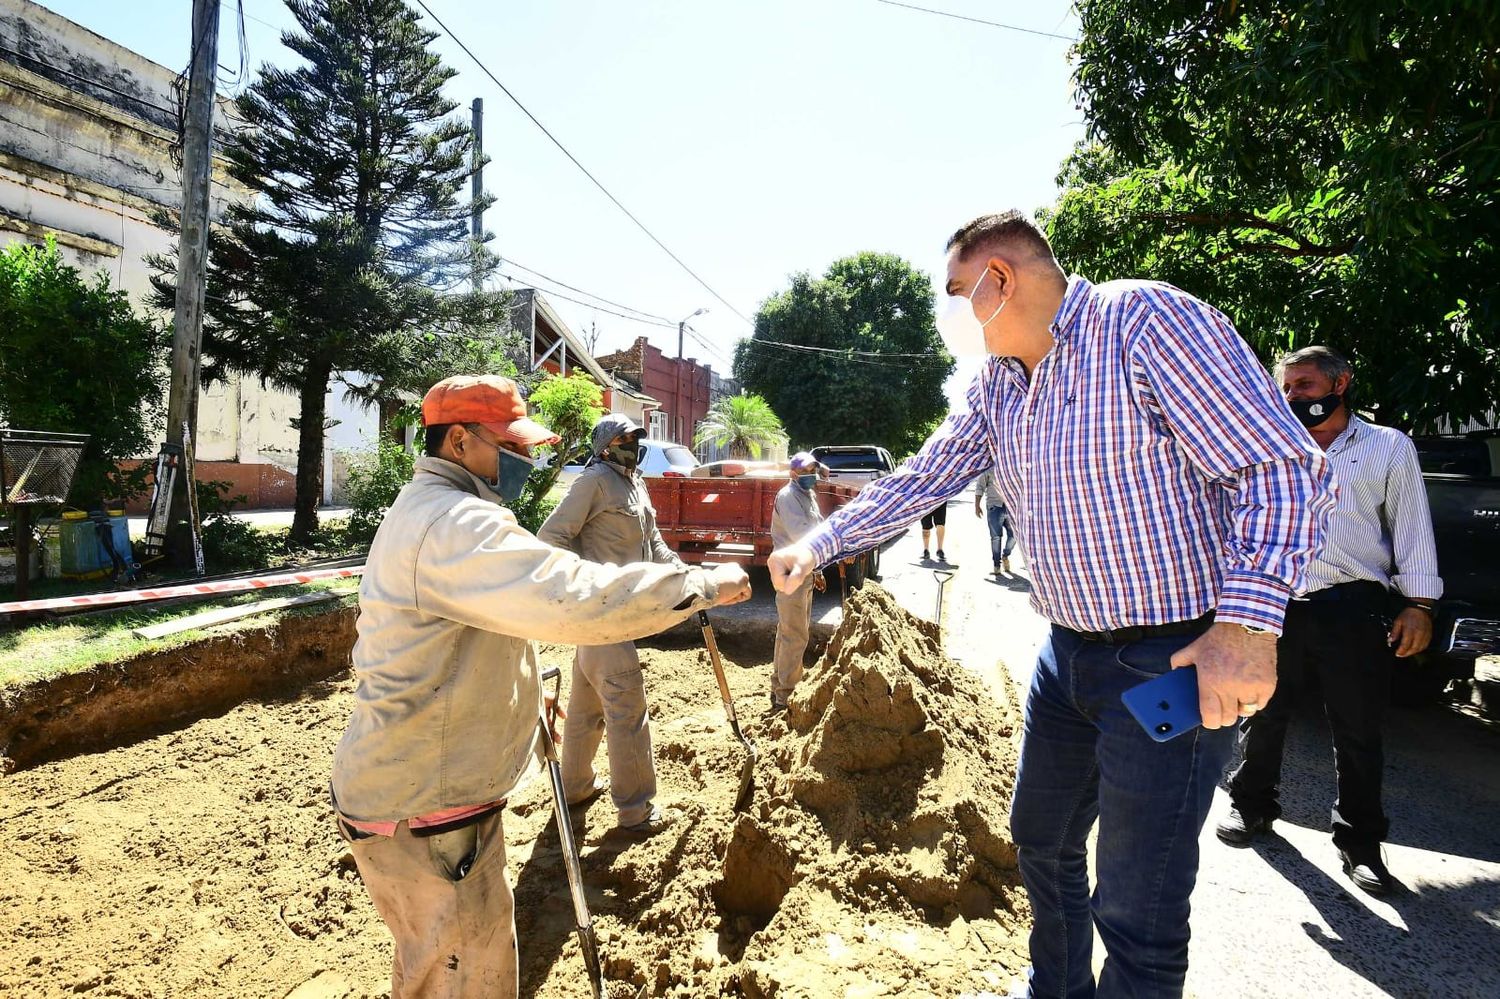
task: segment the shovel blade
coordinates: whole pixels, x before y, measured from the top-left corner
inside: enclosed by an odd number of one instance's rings
[[[758,756],[756,748],[752,742],[742,736],[742,741],[747,751],[747,755],[740,771],[740,783],[734,805],[734,811],[739,812],[745,811],[749,803],[753,788],[755,764]]]

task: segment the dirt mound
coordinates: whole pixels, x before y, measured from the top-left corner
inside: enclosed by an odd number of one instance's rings
[[[577,819],[591,910],[595,915],[612,996],[955,996],[1005,988],[1024,965],[1026,911],[1005,830],[1019,720],[972,676],[942,656],[933,627],[903,613],[889,596],[870,586],[851,600],[846,621],[781,716],[764,715],[770,663],[735,657],[724,662],[743,720],[759,748],[755,795],[746,814],[732,811],[743,750],[730,734],[707,658],[700,648],[640,648],[653,715],[661,803],[679,813],[675,825],[644,843],[620,838],[607,794]],[[253,702],[133,745],[47,764],[0,779],[0,808],[11,842],[0,864],[0,995],[371,997],[386,994],[392,945],[329,818],[326,788],[332,753],[349,714],[352,680],[316,683],[285,700]],[[537,779],[513,796],[505,817],[508,862],[516,892],[523,996],[564,999],[588,997],[547,784]],[[543,648],[543,662],[566,665],[572,649]]]
[[[844,623],[794,695],[786,721],[772,718],[760,733],[756,793],[747,814],[729,814],[739,756],[723,724],[704,712],[656,727],[659,756],[685,764],[694,785],[682,799],[683,818],[673,832],[615,854],[606,841],[589,852],[585,875],[603,888],[600,911],[609,977],[652,995],[740,994],[769,997],[848,995],[950,996],[1003,987],[1024,965],[1026,907],[1007,830],[1020,724],[975,677],[943,655],[935,627],[904,612],[887,592],[870,585],[851,598]],[[558,980],[554,970],[541,995],[582,995]],[[615,897],[635,901],[617,909]]]

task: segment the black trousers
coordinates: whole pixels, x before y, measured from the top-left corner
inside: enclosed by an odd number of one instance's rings
[[[1268,705],[1241,724],[1244,759],[1231,776],[1230,796],[1246,819],[1280,817],[1278,791],[1287,727],[1302,695],[1315,685],[1332,733],[1337,789],[1331,820],[1334,843],[1342,849],[1376,846],[1385,839],[1389,826],[1380,801],[1383,770],[1382,726],[1388,701],[1393,655],[1387,643],[1387,592],[1377,583],[1349,583],[1320,591],[1307,601],[1292,601],[1288,606],[1283,635],[1278,643],[1277,688]]]

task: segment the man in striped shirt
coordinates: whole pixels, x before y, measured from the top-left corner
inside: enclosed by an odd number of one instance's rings
[[[1276,372],[1293,410],[1331,460],[1340,484],[1338,504],[1329,526],[1325,547],[1307,569],[1306,589],[1289,605],[1279,652],[1277,692],[1261,713],[1246,722],[1244,759],[1231,779],[1232,811],[1215,829],[1221,841],[1241,845],[1269,829],[1281,810],[1277,798],[1285,734],[1300,691],[1316,682],[1333,737],[1337,795],[1331,816],[1333,839],[1346,873],[1357,886],[1373,894],[1387,894],[1393,883],[1379,851],[1389,826],[1380,801],[1383,770],[1382,722],[1389,695],[1392,656],[1407,657],[1423,650],[1430,641],[1436,601],[1442,595],[1432,524],[1417,452],[1405,433],[1361,420],[1346,404],[1353,368],[1343,356],[1324,346],[1310,346],[1281,358]],[[1402,604],[1392,620],[1385,618],[1392,590]]]
[[[1035,608],[1053,623],[1027,698],[1023,746],[1012,810],[1012,833],[1034,914],[1028,994],[1035,997],[1180,996],[1187,968],[1189,898],[1198,869],[1198,836],[1231,746],[1234,721],[1266,704],[1274,688],[1276,642],[1288,597],[1299,587],[1335,499],[1328,464],[1249,348],[1218,311],[1170,286],[1137,280],[1101,284],[1063,275],[1042,232],[1017,212],[976,218],[948,241],[947,308],[938,323],[951,350],[992,355],[968,393],[969,411],[954,415],[898,473],[871,484],[809,537],[771,556],[772,581],[785,592],[822,563],[880,543],[992,467],[1027,554]],[[1122,691],[1176,667],[1197,666],[1203,727],[1161,744],[1148,737],[1119,702]],[[1085,841],[1097,819],[1096,889],[1090,899]],[[1109,953],[1096,984],[1090,964],[1095,926]]]

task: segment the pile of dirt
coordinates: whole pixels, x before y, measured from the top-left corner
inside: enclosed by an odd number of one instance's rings
[[[643,843],[620,838],[607,794],[575,820],[612,996],[955,996],[1004,989],[1025,964],[1026,907],[1005,830],[1020,721],[974,677],[942,655],[936,632],[872,585],[851,599],[845,622],[782,716],[764,714],[771,664],[733,655],[724,662],[744,723],[759,747],[755,794],[745,814],[732,811],[743,750],[728,730],[708,660],[701,648],[640,648],[653,714],[660,802],[679,813],[673,827]],[[329,818],[326,787],[332,753],[348,716],[353,681],[343,677],[254,702],[133,745],[45,764],[0,779],[0,811],[10,843],[0,859],[0,995],[371,997],[387,994],[392,945]],[[505,817],[508,862],[516,892],[523,995],[552,999],[588,997],[547,783],[537,779],[513,796]],[[543,663],[567,666],[572,649],[543,648]]]
[[[872,584],[856,594],[825,654],[799,685],[786,718],[768,718],[759,734],[756,793],[746,814],[731,814],[740,750],[710,709],[654,727],[665,782],[683,783],[678,826],[650,842],[616,850],[591,825],[584,872],[597,892],[608,979],[629,985],[622,995],[875,996],[951,996],[1004,988],[1024,966],[1028,911],[1008,833],[1008,807],[1017,757],[1019,721],[972,675],[943,655],[936,627],[904,612],[889,594]],[[581,981],[560,979],[554,965],[546,979],[530,982],[542,996],[582,996]],[[564,942],[565,963],[578,961],[573,944]]]

